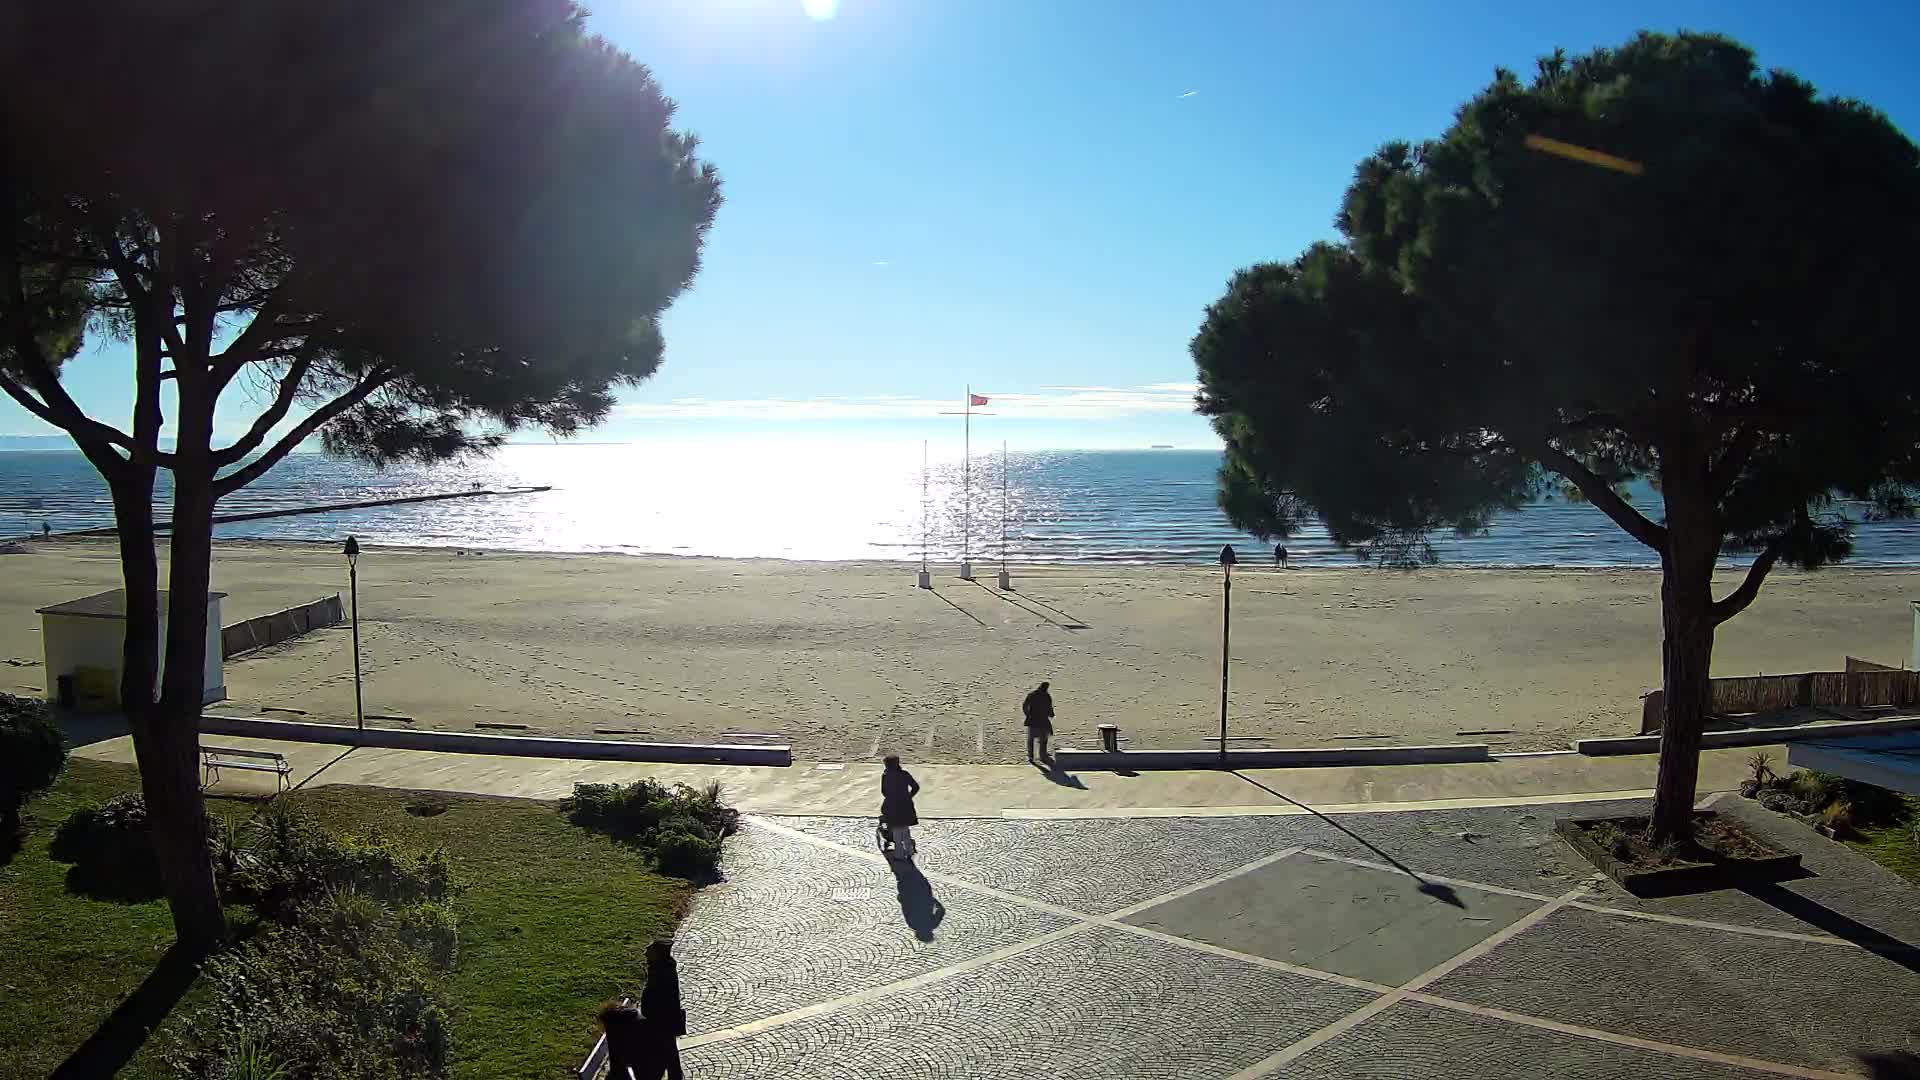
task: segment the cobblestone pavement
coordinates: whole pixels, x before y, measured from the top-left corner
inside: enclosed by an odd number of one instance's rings
[[[691,1035],[681,1043],[689,1077],[779,1078],[1060,1077],[1092,1078],[1433,1077],[1726,1077],[1920,1076],[1920,892],[1847,850],[1747,803],[1718,807],[1801,853],[1809,876],[1774,886],[1649,901],[1623,894],[1553,839],[1553,818],[1644,809],[1631,803],[1321,817],[932,821],[920,827],[915,864],[891,865],[876,853],[870,821],[844,818],[750,818],[727,850],[724,882],[698,894],[677,944]]]

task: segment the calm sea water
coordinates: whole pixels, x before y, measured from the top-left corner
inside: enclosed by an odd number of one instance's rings
[[[272,519],[219,526],[218,536],[332,542],[350,533],[372,543],[523,550],[836,560],[919,560],[924,545],[935,560],[956,560],[965,545],[979,563],[997,562],[1003,549],[1016,562],[1212,563],[1221,544],[1234,543],[1246,559],[1271,560],[1271,550],[1231,528],[1213,502],[1218,453],[1207,451],[1078,451],[1014,453],[1003,466],[998,455],[974,458],[967,485],[959,458],[933,462],[923,498],[920,445],[717,442],[509,446],[487,459],[449,465],[378,470],[316,454],[293,455],[262,479],[219,505],[227,513],[485,487],[552,485],[552,491]],[[1652,565],[1651,555],[1592,507],[1550,499],[1503,516],[1482,536],[1435,540],[1442,562],[1456,565],[1563,566]],[[0,535],[38,531],[43,520],[59,531],[111,524],[105,487],[76,451],[0,451]],[[1920,565],[1920,522],[1861,523],[1855,565]],[[1345,567],[1357,563],[1316,529],[1287,543],[1295,564]],[[1641,490],[1635,502],[1657,518],[1658,495]]]

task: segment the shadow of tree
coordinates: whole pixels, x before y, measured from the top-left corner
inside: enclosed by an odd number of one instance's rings
[[[146,978],[50,1076],[50,1080],[92,1080],[116,1075],[138,1052],[152,1032],[186,994],[199,974],[198,963],[175,947],[167,951]]]

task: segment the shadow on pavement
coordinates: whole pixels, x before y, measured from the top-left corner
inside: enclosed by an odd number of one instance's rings
[[[1874,928],[1772,882],[1750,882],[1740,886],[1741,891],[1783,912],[1914,972],[1920,973],[1920,948],[1892,937]]]
[[[1860,1060],[1869,1080],[1911,1080],[1915,1077],[1920,1077],[1920,1054],[1904,1051],[1890,1051],[1861,1054]]]
[[[1466,906],[1454,889],[1443,883],[1426,879],[1363,837],[1347,828],[1332,817],[1321,813],[1310,805],[1303,803],[1236,770],[1233,775],[1289,803],[1298,806],[1368,849],[1399,871],[1411,877],[1418,883],[1418,891],[1461,909]]]
[[[89,1080],[113,1076],[135,1056],[150,1034],[185,995],[198,975],[198,965],[175,948],[170,947],[147,977],[51,1075],[51,1080]]]
[[[1086,791],[1086,784],[1076,776],[1066,771],[1053,758],[1046,758],[1039,762],[1034,762],[1035,766],[1045,778],[1057,785]]]
[[[910,859],[890,859],[887,863],[895,876],[900,904],[904,920],[921,942],[934,940],[934,931],[944,919],[946,910],[940,900],[933,894],[930,882]]]

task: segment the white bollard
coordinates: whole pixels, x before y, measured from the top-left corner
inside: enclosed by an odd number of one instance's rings
[[[1003,591],[1012,591],[1012,587],[1010,574],[1008,570],[1003,569],[998,572],[997,581],[998,588]]]
[[[959,579],[966,581],[974,581],[974,576],[971,562],[963,561],[960,565]]]
[[[932,590],[932,585],[931,576],[929,571],[923,570],[917,573],[917,585],[919,589]]]

